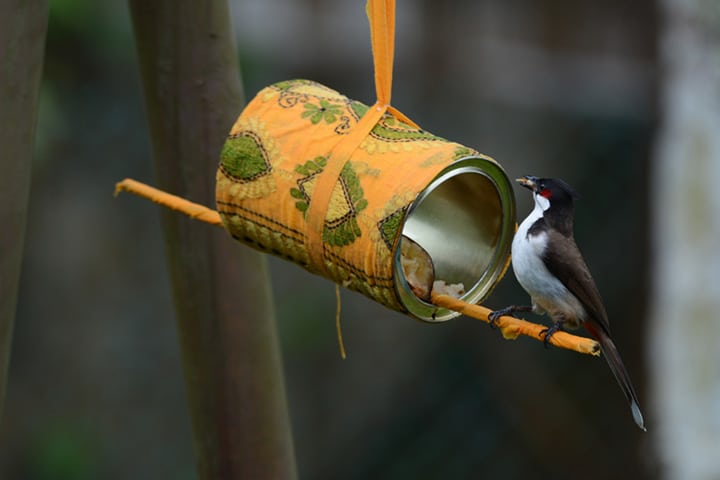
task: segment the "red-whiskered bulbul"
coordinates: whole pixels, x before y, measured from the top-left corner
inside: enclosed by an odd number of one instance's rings
[[[629,403],[634,421],[641,429],[646,430],[633,385],[616,347],[611,338],[608,317],[597,288],[574,239],[573,229],[575,192],[564,180],[526,176],[515,180],[532,191],[535,205],[528,217],[520,224],[512,243],[512,265],[517,280],[531,298],[532,306],[512,306],[490,313],[491,325],[500,316],[520,311],[531,311],[538,314],[548,313],[554,323],[544,331],[544,340],[546,345],[552,335],[565,327],[576,328],[582,325],[601,344],[601,350]]]

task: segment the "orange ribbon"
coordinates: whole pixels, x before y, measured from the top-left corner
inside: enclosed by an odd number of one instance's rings
[[[390,105],[393,73],[395,36],[395,0],[368,0],[366,7],[366,11],[370,25],[371,41],[372,48],[377,102],[375,105],[386,109],[399,120],[417,128],[421,128],[399,111]]]
[[[323,235],[327,213],[333,191],[337,185],[338,179],[346,162],[387,111],[399,120],[419,129],[415,123],[390,105],[394,54],[395,20],[395,0],[368,0],[366,10],[370,26],[371,40],[377,101],[333,150],[324,171],[317,180],[307,213],[308,228],[306,232],[306,244],[311,263],[325,272]]]

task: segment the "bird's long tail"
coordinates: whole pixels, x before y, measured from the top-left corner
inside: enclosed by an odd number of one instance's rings
[[[636,393],[631,380],[618,351],[614,343],[607,332],[603,329],[586,322],[585,326],[589,333],[600,343],[602,352],[611,370],[619,384],[629,403],[634,421],[643,431],[646,431],[643,416],[640,409]]]

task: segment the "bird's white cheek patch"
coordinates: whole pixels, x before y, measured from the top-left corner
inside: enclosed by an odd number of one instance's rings
[[[535,192],[534,197],[534,198],[536,205],[540,207],[542,211],[546,211],[550,207],[550,203],[549,199],[546,198]]]

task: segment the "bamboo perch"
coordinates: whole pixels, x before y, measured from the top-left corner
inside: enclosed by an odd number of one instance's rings
[[[528,336],[544,342],[544,336],[543,331],[548,327],[509,316],[498,317],[496,324],[505,339],[513,340],[522,335]],[[483,306],[469,304],[450,296],[432,293],[432,303],[438,306],[449,309],[470,317],[489,323],[489,314],[493,311]],[[575,351],[579,353],[595,355],[600,356],[600,345],[595,341],[588,338],[576,336],[563,331],[559,331],[551,336],[549,343],[555,346]]]
[[[222,222],[218,212],[204,206],[165,192],[132,179],[127,178],[116,184],[115,192],[116,197],[120,192],[125,191],[150,200],[161,205],[171,209],[185,214],[195,219],[217,226],[222,227]]]
[[[213,225],[222,227],[222,222],[218,213],[214,210],[141,183],[131,179],[126,179],[116,184],[115,195],[124,191],[143,197],[168,208],[183,213],[193,218]],[[498,318],[497,325],[505,339],[516,339],[521,334],[544,342],[544,335],[540,333],[548,327],[508,316]],[[484,306],[470,304],[446,295],[432,294],[432,303],[436,306],[449,309],[470,317],[489,323],[488,315],[492,311]],[[576,336],[566,332],[558,331],[550,338],[549,343],[558,347],[596,356],[600,356],[600,345],[595,341],[588,338]]]

